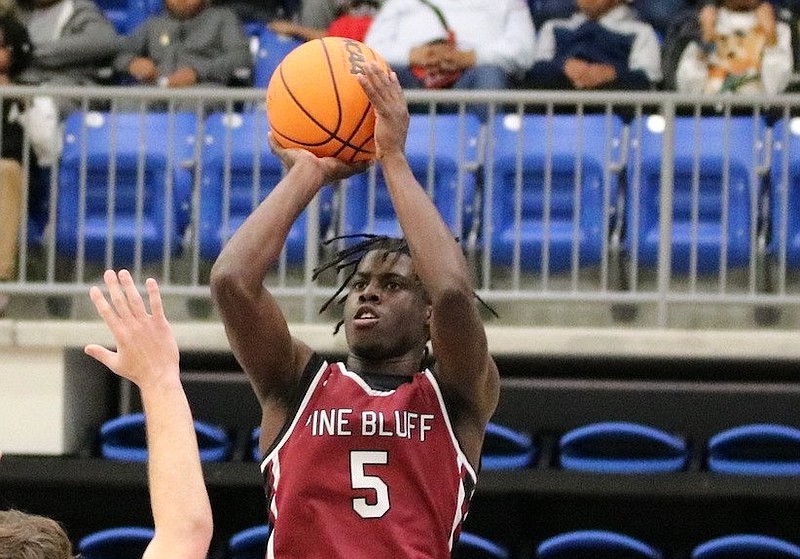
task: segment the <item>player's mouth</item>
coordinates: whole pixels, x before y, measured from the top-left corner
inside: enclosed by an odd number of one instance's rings
[[[373,308],[366,306],[362,306],[355,313],[353,321],[356,326],[363,327],[371,326],[379,321],[379,315]]]

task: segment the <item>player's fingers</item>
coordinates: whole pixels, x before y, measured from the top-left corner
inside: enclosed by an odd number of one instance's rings
[[[129,271],[123,269],[117,274],[132,314],[137,317],[143,317],[147,314],[143,300],[135,285],[132,277]]]
[[[165,318],[162,301],[159,288],[156,280],[152,278],[148,278],[146,281],[146,286],[149,298],[151,312],[154,317],[161,318]]]
[[[104,274],[104,280],[108,289],[111,301],[117,314],[120,318],[124,319],[130,316],[130,312],[127,300],[121,288],[117,274],[112,270],[107,270]]]
[[[119,318],[99,288],[95,286],[91,286],[89,294],[92,301],[98,313],[112,332],[116,336],[116,332],[120,326],[120,322]]]
[[[85,354],[95,359],[113,371],[116,364],[117,354],[116,353],[96,344],[90,344],[84,347]]]

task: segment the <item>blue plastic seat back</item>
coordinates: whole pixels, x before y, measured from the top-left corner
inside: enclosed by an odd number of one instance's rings
[[[686,466],[689,455],[688,445],[683,438],[650,426],[631,422],[603,422],[590,424],[573,429],[564,434],[559,440],[558,457],[560,466],[565,469],[604,473],[656,473],[680,471]]]
[[[713,472],[748,475],[791,476],[800,475],[800,428],[776,424],[748,424],[725,430],[712,436],[708,443],[708,469]]]
[[[228,548],[227,559],[265,559],[267,543],[270,531],[270,527],[265,524],[251,527],[238,532],[231,537],[228,542]]]
[[[537,453],[537,449],[530,435],[509,428],[491,421],[487,426],[481,457],[481,468],[485,470],[502,469],[515,469],[528,467],[534,463]]]
[[[487,156],[487,189],[492,188],[484,204],[483,229],[492,231],[489,243],[493,262],[504,265],[512,264],[518,249],[521,268],[534,271],[542,269],[543,263],[553,272],[569,270],[576,256],[579,267],[599,264],[606,246],[605,238],[618,189],[618,177],[608,169],[619,159],[622,122],[616,115],[500,115],[494,120],[494,149]]]
[[[800,121],[794,118],[789,125],[784,119],[777,122],[773,130],[773,153],[771,171],[771,184],[770,201],[771,235],[768,245],[768,251],[777,262],[781,260],[784,249],[787,267],[796,270],[800,268]]]
[[[199,240],[200,256],[212,260],[218,255],[223,245],[256,207],[277,184],[284,174],[279,160],[270,150],[267,137],[269,126],[264,111],[248,111],[240,113],[212,113],[207,119],[205,125],[206,139],[202,159],[202,175],[199,214]],[[291,227],[286,244],[287,263],[299,263],[304,261],[305,249],[307,212],[305,210]],[[334,191],[329,186],[321,191],[320,231],[324,232],[329,225]]]
[[[88,261],[105,262],[107,249],[112,253],[114,265],[127,265],[133,261],[139,251],[144,262],[162,259],[167,251],[173,255],[180,250],[182,234],[190,218],[193,158],[196,132],[195,113],[135,113],[83,112],[71,113],[65,122],[64,147],[60,163],[57,226],[57,249],[60,254],[75,257],[81,246]]]
[[[699,273],[714,273],[722,267],[733,268],[747,266],[751,256],[751,196],[760,189],[756,171],[761,155],[761,144],[764,125],[760,118],[741,116],[726,118],[721,116],[685,117],[675,117],[673,203],[672,270],[678,273],[689,273],[693,268]],[[631,159],[628,165],[628,178],[625,249],[631,254],[636,253],[638,264],[648,267],[657,266],[659,250],[660,200],[664,119],[657,114],[635,120],[631,137]],[[726,244],[725,262],[722,261],[723,248]]]
[[[535,555],[535,559],[662,559],[663,555],[660,550],[642,541],[620,533],[601,530],[584,530],[559,534],[539,543]]]
[[[285,56],[295,48],[304,42],[292,37],[277,34],[265,27],[264,27],[259,36],[259,43],[254,63],[253,78],[254,87],[259,88],[266,88],[275,70]]]
[[[96,4],[120,35],[127,35],[146,19],[150,12],[150,7],[147,0],[96,0]]]
[[[454,547],[452,555],[453,559],[509,559],[509,553],[505,547],[494,542],[477,534],[469,532],[462,532],[457,542]]]
[[[800,559],[800,547],[790,542],[770,536],[755,534],[732,534],[710,540],[701,544],[694,548],[691,554],[691,559]]]
[[[479,118],[470,112],[465,114],[411,115],[406,149],[407,159],[415,177],[426,190],[454,235],[462,238],[471,223],[477,180],[476,168],[481,142],[481,126]],[[343,208],[341,234],[366,233],[401,237],[401,231],[379,166],[372,166],[372,170],[354,176],[348,181]]]
[[[81,559],[141,559],[146,548],[154,536],[154,530],[148,527],[124,526],[102,530],[88,535],[79,540],[77,547]]]
[[[117,417],[103,423],[99,429],[100,451],[102,457],[113,460],[142,462],[147,460],[148,452],[146,438],[145,418],[143,413],[135,413]],[[217,462],[227,460],[230,454],[232,444],[227,432],[222,427],[195,419],[194,424],[201,461]]]
[[[253,460],[257,462],[261,460],[262,456],[259,444],[261,431],[260,427],[256,427],[252,429],[250,436],[250,441],[251,455]]]

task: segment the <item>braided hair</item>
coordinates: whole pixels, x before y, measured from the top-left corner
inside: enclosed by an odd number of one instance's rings
[[[312,279],[316,280],[323,272],[333,269],[337,274],[343,270],[347,271],[346,276],[333,295],[325,301],[319,310],[320,315],[333,303],[343,304],[348,294],[340,296],[345,290],[356,273],[359,265],[366,254],[374,250],[384,250],[383,256],[384,260],[392,253],[400,253],[410,256],[410,250],[406,240],[402,238],[371,234],[339,235],[323,241],[323,247],[340,240],[357,239],[362,240],[340,250],[330,259],[322,263],[313,270]],[[496,318],[500,315],[474,292],[475,297],[483,307],[490,311]],[[344,323],[344,318],[335,325],[334,336]]]

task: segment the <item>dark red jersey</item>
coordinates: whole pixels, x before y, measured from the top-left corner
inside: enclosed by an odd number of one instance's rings
[[[428,369],[391,388],[373,388],[360,375],[346,370],[344,363],[320,363],[296,412],[262,462],[272,528],[266,557],[280,559],[448,559],[460,531],[476,481],[476,474],[458,445],[437,381]]]

